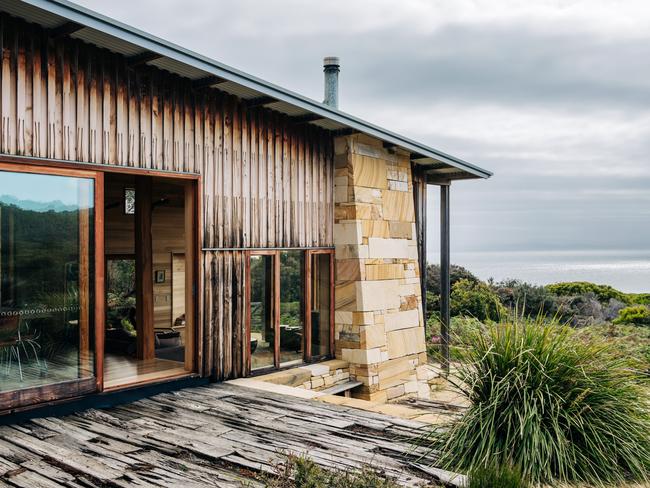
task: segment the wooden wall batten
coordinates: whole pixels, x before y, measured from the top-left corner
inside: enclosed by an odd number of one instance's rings
[[[261,107],[249,107],[237,97],[209,88],[194,89],[190,80],[144,64],[132,68],[123,56],[68,37],[51,37],[48,30],[0,12],[0,154],[109,165],[124,168],[201,174],[202,248],[207,249],[231,248],[328,247],[333,246],[333,142],[331,133],[313,125],[295,124],[289,116]],[[245,260],[243,251],[205,251],[201,258],[204,272],[202,349],[203,367],[214,379],[246,375],[244,332]]]

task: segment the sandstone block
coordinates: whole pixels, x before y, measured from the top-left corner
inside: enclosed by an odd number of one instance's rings
[[[419,314],[417,309],[403,311],[390,313],[385,314],[385,326],[386,332],[402,329],[415,327],[419,327]]]
[[[397,191],[408,192],[408,183],[403,181],[388,180],[388,189],[391,190]]]
[[[375,348],[379,347],[386,346],[386,337],[385,330],[383,325],[371,325],[369,326],[362,326],[360,329],[360,336],[361,348]]]
[[[361,186],[382,189],[387,188],[386,168],[386,164],[384,160],[367,156],[363,156],[356,154],[352,154],[352,184],[355,186]]]
[[[333,232],[334,234],[334,244],[338,245],[361,244],[362,240],[362,230],[359,222],[347,222],[343,223],[335,223]]]
[[[399,308],[400,304],[399,290],[400,286],[398,280],[383,280],[379,281],[363,281],[355,282],[356,292],[356,306],[358,311],[372,311]]]
[[[407,258],[410,251],[409,250],[408,241],[402,239],[401,239],[368,238],[368,257],[372,259],[403,258]]]
[[[335,258],[338,260],[342,259],[361,258],[368,258],[368,245],[354,245],[341,245],[335,246]]]
[[[361,222],[362,226],[362,237],[377,237],[386,238],[390,237],[390,232],[388,222],[381,220],[365,220]]]
[[[352,312],[352,321],[353,325],[370,325],[374,324],[374,312]]]
[[[342,349],[342,358],[347,361],[358,364],[364,365],[381,362],[381,352],[379,348],[377,348],[364,350],[360,349]]]
[[[384,212],[384,217],[386,220],[408,222],[410,223],[415,221],[414,204],[413,195],[409,192],[389,190],[385,190],[382,195]]]
[[[376,188],[370,188],[363,186],[353,186],[352,188],[354,201],[362,203],[382,204],[381,194],[381,190]]]
[[[362,266],[362,262],[358,259],[339,259],[336,264],[336,281],[356,281],[365,279],[365,267]]]
[[[391,221],[389,224],[390,235],[392,238],[407,239],[412,239],[415,234],[413,232],[413,225],[407,222]]]
[[[346,282],[341,284],[337,283],[335,286],[335,309],[338,311],[350,311],[356,309],[357,287],[356,282]]]
[[[414,327],[416,328],[403,329],[387,332],[387,341],[389,358],[392,359],[399,358],[405,356],[419,353],[426,350],[424,331],[424,327]]]
[[[366,264],[365,269],[366,279],[371,280],[398,279],[404,278],[406,272],[402,264]]]

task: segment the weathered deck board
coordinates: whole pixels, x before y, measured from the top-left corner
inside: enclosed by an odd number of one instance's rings
[[[145,486],[159,487],[182,486],[262,486],[250,476],[258,471],[273,472],[274,467],[288,453],[307,455],[326,468],[356,469],[365,463],[375,466],[404,486],[425,486],[432,478],[412,466],[422,453],[411,444],[422,432],[423,424],[393,418],[381,414],[254,390],[225,383],[161,394],[151,398],[105,410],[89,410],[65,417],[35,419],[22,424],[0,427],[0,486]]]

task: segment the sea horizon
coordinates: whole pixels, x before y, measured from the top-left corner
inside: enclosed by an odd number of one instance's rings
[[[621,291],[629,293],[650,293],[650,250],[572,250],[550,251],[496,251],[474,252],[455,252],[451,251],[451,262],[466,268],[482,280],[492,279],[499,281],[513,278],[539,285],[570,281],[585,281],[612,286]],[[439,263],[439,257],[436,252],[427,252],[428,263]]]

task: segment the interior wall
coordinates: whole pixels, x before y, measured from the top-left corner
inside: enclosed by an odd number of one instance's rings
[[[177,303],[175,313],[172,309],[174,302],[180,301],[184,312],[184,283],[179,285],[178,280],[184,277],[184,260],[176,259],[176,270],[171,269],[173,256],[184,255],[185,250],[184,203],[183,186],[164,183],[159,179],[154,179],[153,192],[154,206],[152,220],[152,229],[154,284],[154,326],[158,329],[171,327],[178,316],[182,314]],[[134,215],[124,214],[124,188],[134,188],[135,182],[131,176],[111,175],[105,179],[105,255],[135,256]],[[158,284],[156,276],[160,272],[164,273],[164,281]],[[164,204],[156,204],[162,199],[168,199]],[[174,274],[177,278],[175,284],[173,278]]]

